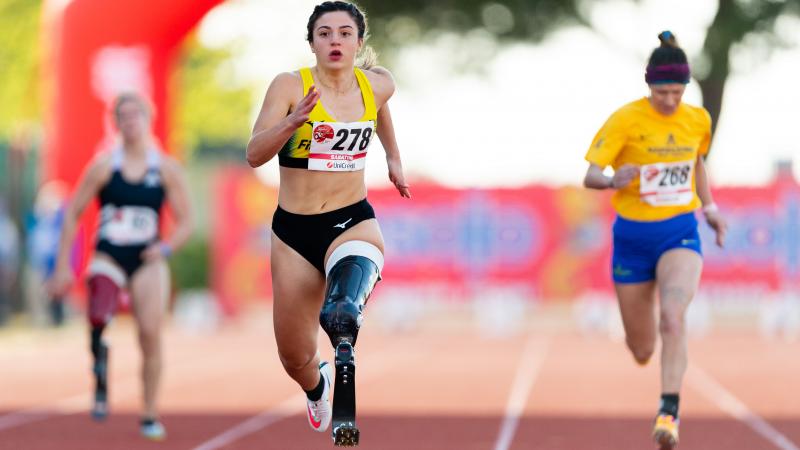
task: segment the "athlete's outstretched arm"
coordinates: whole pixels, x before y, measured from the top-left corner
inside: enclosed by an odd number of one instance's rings
[[[312,86],[309,90],[308,94],[293,107],[293,99],[298,89],[299,82],[294,75],[287,73],[282,73],[275,78],[268,89],[246,150],[246,157],[250,166],[255,168],[262,165],[270,160],[276,155],[298,127],[307,121],[320,96],[319,92]]]
[[[611,188],[618,189],[627,186],[639,173],[639,167],[632,164],[627,164],[620,166],[611,178],[603,174],[603,168],[596,164],[590,163],[584,178],[583,185],[588,188],[601,190]]]
[[[62,226],[54,275],[49,284],[48,289],[53,297],[60,297],[66,294],[74,281],[74,277],[70,264],[70,258],[79,220],[89,202],[97,195],[110,174],[110,158],[107,153],[92,160],[83,173],[73,196],[66,206]]]
[[[403,170],[401,158],[395,134],[388,103],[385,103],[382,108],[378,111],[377,121],[377,132],[382,145],[385,150],[389,178],[396,188],[402,197],[411,198],[410,187],[405,180]]]
[[[189,189],[183,170],[176,160],[164,156],[162,167],[165,191],[175,223],[169,239],[149,246],[142,252],[142,259],[149,260],[167,256],[185,244],[193,233],[194,226],[189,198]]]
[[[373,89],[378,110],[377,117],[377,132],[382,145],[386,152],[386,158],[390,181],[394,184],[401,196],[411,198],[409,187],[405,180],[400,154],[394,130],[391,114],[388,105],[388,101],[394,93],[396,85],[390,71],[380,66],[376,66],[369,69],[369,76]]]
[[[709,225],[715,230],[716,236],[716,242],[719,247],[723,247],[728,225],[719,212],[713,199],[703,157],[704,156],[698,155],[696,163],[696,169],[695,181],[697,193],[702,202],[704,215]]]

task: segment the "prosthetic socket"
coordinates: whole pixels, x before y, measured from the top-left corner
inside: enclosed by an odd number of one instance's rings
[[[375,285],[379,279],[380,272],[378,266],[370,259],[364,256],[356,255],[351,255],[343,258],[335,264],[328,274],[325,300],[320,315],[320,324],[329,337],[333,346],[337,347],[341,342],[346,342],[354,346],[363,318],[363,309]]]

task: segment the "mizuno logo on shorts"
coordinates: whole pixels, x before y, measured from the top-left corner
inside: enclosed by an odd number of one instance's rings
[[[342,223],[334,225],[333,227],[335,228],[339,228],[344,229],[349,222],[352,221],[352,218],[349,218],[348,220]]]

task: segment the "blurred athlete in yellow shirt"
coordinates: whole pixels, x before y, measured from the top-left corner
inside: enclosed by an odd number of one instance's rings
[[[662,450],[672,449],[678,442],[678,412],[680,387],[687,365],[685,313],[698,287],[702,269],[702,254],[695,210],[701,208],[709,225],[716,231],[716,245],[723,246],[727,226],[712,198],[703,159],[708,151],[711,135],[711,119],[705,108],[682,103],[681,99],[690,76],[686,55],[677,45],[674,35],[667,30],[658,36],[662,44],[651,53],[645,76],[651,96],[631,102],[613,113],[595,137],[585,157],[590,164],[584,180],[585,187],[596,189],[616,189],[611,201],[618,215],[613,227],[613,246],[612,269],[628,346],[637,362],[646,364],[654,352],[657,330],[662,336],[661,370],[662,397],[652,436]],[[603,171],[608,165],[614,169],[613,177],[604,176]],[[658,294],[659,320],[656,320],[656,290]]]

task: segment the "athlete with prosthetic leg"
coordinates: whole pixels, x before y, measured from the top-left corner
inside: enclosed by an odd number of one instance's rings
[[[58,297],[64,296],[74,281],[69,262],[69,257],[81,214],[94,198],[99,199],[100,215],[95,252],[87,271],[89,294],[88,309],[95,390],[91,416],[97,420],[104,420],[108,414],[108,383],[109,347],[101,338],[117,308],[120,293],[124,288],[130,293],[133,315],[136,322],[142,359],[143,408],[139,430],[146,439],[164,440],[166,431],[158,416],[156,404],[162,369],[161,325],[169,294],[169,276],[166,258],[189,238],[193,227],[187,185],[183,171],[177,162],[159,149],[151,133],[152,111],[147,100],[136,93],[124,93],[117,97],[113,106],[114,120],[120,135],[120,143],[110,151],[99,153],[88,165],[65,212],[56,270],[50,286],[51,294]],[[162,239],[160,231],[162,204],[169,202],[176,223],[168,239]]]
[[[374,55],[368,54],[356,68],[356,55],[362,50],[366,33],[366,18],[354,4],[338,1],[317,5],[307,23],[307,39],[316,58],[316,66],[278,75],[269,87],[247,148],[247,160],[252,167],[260,166],[277,156],[281,167],[278,205],[272,221],[271,261],[273,288],[273,322],[280,360],[287,373],[306,393],[308,423],[314,431],[326,432],[333,420],[332,438],[336,446],[358,446],[360,435],[356,420],[354,347],[368,298],[380,276],[383,265],[383,239],[373,210],[366,198],[364,178],[365,157],[373,137],[377,133],[385,150],[390,179],[403,197],[411,197],[405,180],[387,102],[396,88],[391,75],[386,69],[374,66]],[[320,360],[316,338],[321,325],[334,348],[335,379],[333,408],[329,400],[334,371],[329,363]]]

